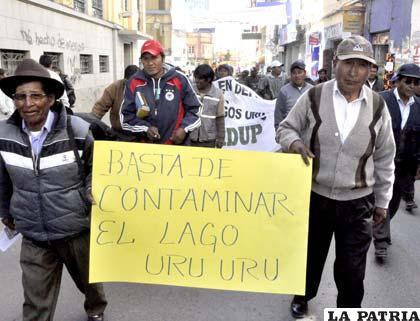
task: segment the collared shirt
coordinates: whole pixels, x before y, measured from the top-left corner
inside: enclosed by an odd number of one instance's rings
[[[38,156],[42,148],[42,146],[48,134],[51,130],[55,119],[55,114],[51,111],[49,111],[47,117],[47,118],[42,128],[39,132],[31,132],[27,126],[24,120],[22,120],[22,128],[27,134],[31,142],[33,155]]]
[[[367,81],[368,83],[370,88],[372,89],[374,85],[376,82],[376,78],[372,81],[371,82],[368,78]]]
[[[361,106],[363,100],[367,101],[367,96],[365,91],[367,87],[362,87],[358,98],[352,102],[348,102],[346,98],[342,94],[338,88],[336,80],[334,83],[333,98],[334,110],[337,124],[339,131],[341,142],[344,143],[349,134],[355,125],[357,121]]]
[[[403,129],[408,119],[410,112],[410,106],[415,103],[413,95],[410,97],[406,105],[404,103],[400,97],[398,91],[396,87],[393,92],[396,98],[399,105],[401,116],[402,121],[401,122],[401,129]]]
[[[66,90],[64,90],[63,94],[58,100],[66,107],[70,107],[70,105],[67,93],[66,94]],[[62,80],[60,76],[55,71],[48,69],[47,69],[50,75],[50,77],[60,82],[64,85]]]

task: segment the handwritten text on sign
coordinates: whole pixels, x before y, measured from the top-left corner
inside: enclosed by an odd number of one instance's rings
[[[276,153],[267,153],[129,143],[95,142],[93,182],[93,192],[97,205],[92,208],[90,282],[123,281],[260,292],[304,294],[305,284],[307,229],[310,183],[310,168],[305,166],[298,156]]]

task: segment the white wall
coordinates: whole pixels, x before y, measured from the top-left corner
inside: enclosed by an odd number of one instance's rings
[[[0,21],[0,49],[19,50],[27,51],[29,57],[37,61],[44,52],[53,52],[62,53],[62,63],[63,71],[70,76],[74,83],[76,90],[76,111],[89,111],[96,99],[102,95],[103,88],[115,80],[114,73],[117,79],[122,78],[124,68],[123,61],[123,42],[117,39],[113,42],[113,31],[116,38],[116,27],[111,23],[76,12],[71,9],[46,0],[31,1],[9,0],[1,0]],[[80,54],[92,55],[93,61],[93,74],[80,74]],[[99,55],[109,56],[109,72],[99,73]]]

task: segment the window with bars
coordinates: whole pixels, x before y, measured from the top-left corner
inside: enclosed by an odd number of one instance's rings
[[[92,0],[92,3],[93,15],[96,17],[102,18],[103,16],[103,7],[102,0]]]
[[[81,74],[89,74],[93,73],[93,62],[92,55],[85,55],[81,54],[80,57],[80,70]]]
[[[104,73],[109,72],[109,57],[104,55],[100,55],[99,58],[99,72]]]
[[[74,0],[74,9],[79,12],[83,12],[84,14],[85,10],[85,0]]]
[[[4,69],[7,73],[9,76],[13,75],[15,70],[17,66],[23,59],[27,57],[28,52],[22,51],[10,50],[0,49],[0,60],[1,62],[0,67]]]
[[[188,54],[195,54],[195,47],[191,45],[189,46],[188,47]]]

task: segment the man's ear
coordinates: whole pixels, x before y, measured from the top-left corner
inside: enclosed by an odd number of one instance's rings
[[[51,108],[54,104],[56,100],[54,95],[53,94],[49,94],[47,97],[48,101],[48,106]]]

